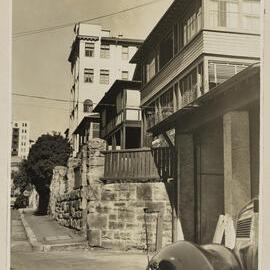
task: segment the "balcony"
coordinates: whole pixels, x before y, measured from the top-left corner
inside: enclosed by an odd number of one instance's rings
[[[159,123],[177,111],[186,106],[192,102],[198,97],[197,92],[197,85],[196,83],[189,91],[185,91],[182,96],[179,89],[177,95],[178,99],[176,98],[172,101],[170,103],[166,104],[163,106],[161,105],[159,110],[158,111],[154,111],[148,112],[147,116],[146,114],[147,127],[150,128]]]
[[[101,138],[103,138],[105,137],[114,130],[125,121],[136,121],[136,122],[141,120],[141,110],[137,108],[133,108],[131,109],[127,108],[125,109],[119,113],[109,121],[107,123],[104,127],[101,127]]]

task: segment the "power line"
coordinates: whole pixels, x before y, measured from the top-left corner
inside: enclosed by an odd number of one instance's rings
[[[13,38],[18,38],[26,36],[31,35],[37,34],[49,31],[52,31],[72,26],[77,23],[83,23],[112,16],[127,12],[132,10],[140,8],[154,4],[163,0],[155,0],[153,1],[152,1],[125,9],[115,12],[99,16],[83,20],[75,22],[68,23],[59,25],[31,30],[14,33]]]
[[[42,96],[30,95],[26,94],[12,93],[12,95],[17,96],[31,98],[45,100],[58,102],[73,103],[73,101],[71,100],[55,98],[48,97]],[[109,107],[114,107],[118,106],[115,104],[103,103],[97,102],[93,102],[93,105],[95,105],[99,104],[100,106]],[[153,108],[153,106],[140,106],[140,108]],[[128,108],[138,108],[138,106],[128,105]],[[75,103],[85,104],[84,103],[84,101],[75,101]],[[163,110],[165,108],[174,108],[171,106],[163,106]]]

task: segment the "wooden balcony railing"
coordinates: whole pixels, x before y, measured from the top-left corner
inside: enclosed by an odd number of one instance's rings
[[[104,151],[105,159],[104,177],[101,179],[110,181],[117,180],[121,180],[130,181],[135,180],[139,181],[156,180],[165,180],[169,178],[174,178],[175,174],[176,155],[174,149],[167,147],[162,147],[158,148],[150,148],[128,149],[124,150]]]

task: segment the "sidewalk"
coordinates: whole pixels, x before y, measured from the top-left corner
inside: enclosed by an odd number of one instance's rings
[[[44,251],[54,249],[60,250],[61,249],[67,249],[73,247],[71,246],[76,246],[76,248],[82,248],[86,247],[86,241],[84,237],[79,235],[72,230],[63,226],[59,225],[56,221],[52,219],[48,216],[34,216],[34,210],[30,209],[25,209],[22,214],[21,214],[25,224],[24,225],[29,229],[26,229],[30,242],[36,242],[41,248],[42,251],[42,245]]]

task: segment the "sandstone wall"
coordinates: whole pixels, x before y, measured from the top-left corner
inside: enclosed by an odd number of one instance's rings
[[[161,227],[162,246],[171,243],[172,235],[172,213],[168,195],[164,183],[121,183],[103,184],[99,186],[99,192],[96,192],[96,197],[88,197],[87,210],[87,217],[88,239],[90,246],[100,246],[104,248],[110,248],[126,250],[133,249],[146,250],[146,228],[148,233],[148,243],[150,251],[156,249],[157,238],[158,218],[161,219]],[[144,209],[147,208],[149,213],[145,214]]]
[[[148,244],[150,250],[155,250],[158,244],[163,246],[172,242],[172,208],[170,202],[172,189],[162,182],[149,182],[143,183],[138,181],[128,182],[123,181],[119,182],[114,182],[108,181],[104,183],[99,179],[103,177],[104,169],[104,157],[101,151],[105,150],[105,142],[99,139],[92,139],[88,145],[83,146],[80,153],[77,158],[71,158],[68,163],[68,167],[56,167],[54,171],[53,178],[51,185],[50,210],[50,215],[62,225],[76,230],[84,234],[87,238],[90,246],[125,250],[134,249],[145,250],[147,246],[146,235],[146,229],[148,233]],[[148,213],[144,212],[146,208]]]

